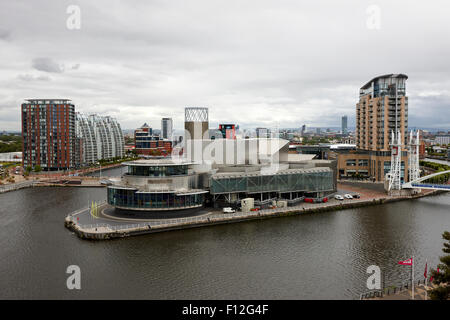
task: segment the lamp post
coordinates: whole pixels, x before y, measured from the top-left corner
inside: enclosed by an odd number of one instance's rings
[[[101,164],[102,163],[98,162],[100,168],[100,172],[99,177],[101,180]]]

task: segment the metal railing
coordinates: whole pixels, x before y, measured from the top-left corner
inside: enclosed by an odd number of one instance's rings
[[[35,186],[34,185],[38,182],[34,181],[22,181],[24,182],[20,182],[12,184],[0,185],[0,193],[6,192],[9,191],[18,190],[23,188]]]
[[[288,207],[269,209],[264,209],[256,211],[228,213],[226,214],[217,213],[210,215],[165,219],[139,222],[131,224],[120,224],[116,225],[107,223],[87,224],[82,224],[77,221],[74,216],[86,210],[90,210],[87,208],[81,209],[73,213],[68,216],[71,222],[83,229],[93,229],[103,227],[109,228],[114,231],[121,231],[126,232],[133,229],[164,228],[174,227],[184,225],[192,224],[211,223],[223,221],[230,221],[240,219],[250,218],[273,215],[275,213],[282,213],[296,211],[301,212],[306,209],[318,207],[316,203],[302,203],[302,205]],[[328,202],[321,205],[320,208],[325,208],[329,206],[333,206],[336,204]],[[107,201],[105,200],[99,204],[99,206],[103,205]],[[351,202],[359,202],[358,200],[354,200]]]
[[[403,281],[400,286],[394,286],[396,285],[389,286],[383,289],[369,291],[364,293],[360,294],[360,300],[366,299],[370,299],[387,295],[397,294],[405,291],[410,289],[411,287],[411,280],[406,280],[408,281]],[[416,286],[416,282],[413,284],[415,284],[415,288],[420,286],[421,284],[425,286],[425,280],[419,279]]]

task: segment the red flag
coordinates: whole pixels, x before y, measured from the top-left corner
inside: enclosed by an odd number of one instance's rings
[[[412,265],[412,258],[402,261],[399,261],[398,264],[405,265]]]
[[[427,264],[426,262],[424,274],[425,280],[427,277]]]

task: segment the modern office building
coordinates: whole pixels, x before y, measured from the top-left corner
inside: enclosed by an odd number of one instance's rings
[[[173,142],[169,140],[164,140],[158,135],[154,134],[152,128],[147,125],[149,124],[145,123],[141,127],[135,130],[134,134],[135,146],[135,150],[138,155],[149,156],[166,156],[171,154]]]
[[[408,77],[403,74],[388,74],[374,78],[361,87],[359,101],[356,105],[356,151],[339,154],[338,159],[339,177],[346,178],[354,176],[374,179],[378,181],[384,181],[385,175],[391,170],[391,156],[390,143],[391,133],[400,131],[402,139],[401,180],[407,182],[408,165],[406,147],[408,124],[408,98],[406,94],[406,81]]]
[[[170,140],[172,139],[173,123],[172,118],[162,118],[161,123],[161,135],[163,139]]]
[[[348,120],[347,116],[343,116],[341,119],[341,133],[345,135],[346,134],[348,133],[348,128],[347,126]]]
[[[185,107],[185,140],[196,140],[209,139],[209,123],[208,108],[194,107]]]
[[[236,139],[236,128],[235,124],[219,124],[219,129],[224,139]]]
[[[80,156],[80,161],[83,165],[95,163],[99,160],[106,160],[116,158],[123,158],[125,151],[123,134],[119,123],[114,118],[107,116],[101,116],[96,114],[86,115],[80,113],[76,113],[76,134],[77,138],[80,142],[80,147],[81,151]]]
[[[44,170],[62,170],[76,167],[76,143],[75,120],[75,106],[69,99],[28,99],[21,107],[22,136],[23,140],[22,153],[22,165],[25,167],[31,166],[32,168],[39,166]]]

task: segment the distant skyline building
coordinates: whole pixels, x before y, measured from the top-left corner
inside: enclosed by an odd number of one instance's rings
[[[270,138],[271,133],[270,129],[266,128],[263,128],[259,127],[257,128],[256,129],[256,134],[257,138]]]
[[[347,134],[348,132],[348,119],[346,115],[344,115],[341,119],[341,130],[342,134]]]
[[[44,170],[62,170],[76,167],[76,143],[75,120],[75,105],[68,99],[30,99],[21,105],[22,136],[23,140],[22,151],[22,164],[25,168],[29,166],[34,167],[39,166]]]
[[[223,139],[236,139],[236,125],[234,124],[219,124],[219,131],[221,131]]]
[[[438,136],[437,134],[435,140],[436,144],[442,145],[446,145],[450,144],[450,134],[439,134]]]
[[[172,118],[162,118],[161,123],[161,135],[163,139],[172,139],[173,125],[173,123]]]
[[[154,134],[153,129],[145,122],[141,127],[135,130],[134,134],[135,146],[135,150],[138,155],[150,156],[153,155],[161,155],[165,156],[171,153],[172,149],[172,141],[163,139],[158,135]]]
[[[307,132],[306,125],[305,123],[303,126],[302,124],[301,131],[302,136],[303,135]]]
[[[77,139],[81,140],[79,158],[82,165],[94,163],[100,160],[107,160],[115,158],[123,158],[125,150],[124,145],[124,139],[121,127],[117,120],[109,116],[102,116],[95,114],[87,115],[76,112],[76,133]]]

